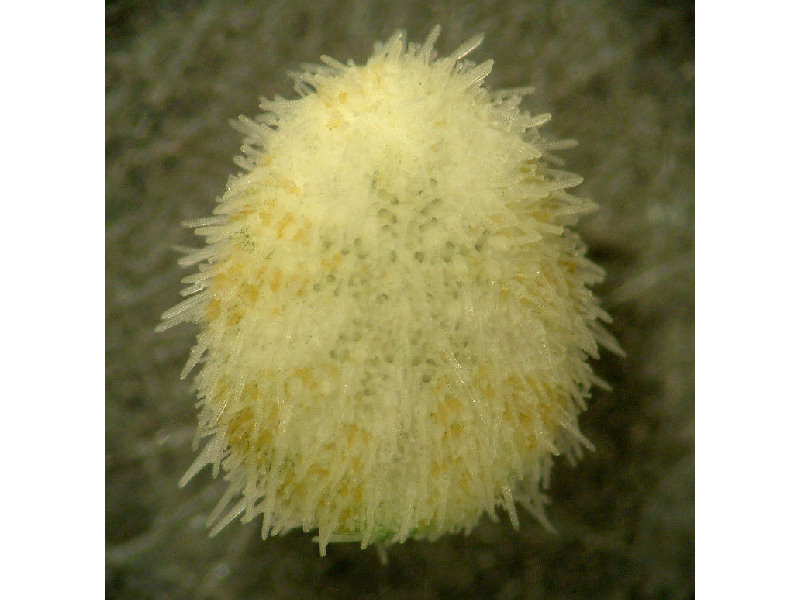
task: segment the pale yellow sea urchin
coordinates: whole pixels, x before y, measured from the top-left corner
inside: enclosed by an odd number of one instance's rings
[[[209,463],[230,485],[210,519],[217,531],[239,515],[245,522],[263,514],[262,536],[296,528],[317,529],[320,553],[333,541],[394,542],[471,530],[485,511],[494,518],[498,504],[517,527],[515,500],[544,521],[543,502],[553,455],[577,453],[584,440],[576,422],[594,379],[586,358],[597,356],[597,342],[615,346],[597,321],[607,319],[588,287],[602,278],[602,271],[586,259],[584,245],[568,227],[594,204],[564,192],[582,181],[578,176],[548,167],[542,156],[566,144],[544,140],[537,129],[550,115],[531,116],[518,108],[526,89],[489,92],[483,85],[493,61],[476,65],[463,59],[482,39],[476,36],[445,58],[435,56],[436,27],[422,45],[407,43],[402,31],[377,48],[364,67],[328,58],[295,77],[298,100],[261,101],[265,113],[252,120],[242,116],[235,126],[247,135],[238,164],[244,172],[231,180],[212,217],[189,223],[208,245],[182,259],[182,265],[199,264],[199,272],[185,278],[187,299],[163,315],[162,329],[187,321],[203,326],[181,377],[199,364],[196,386],[202,408],[197,439],[209,438],[181,484]]]

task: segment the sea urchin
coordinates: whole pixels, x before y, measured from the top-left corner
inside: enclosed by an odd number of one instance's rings
[[[481,42],[479,35],[442,59],[432,49],[440,30],[436,27],[421,46],[396,33],[362,66],[322,56],[322,64],[295,75],[299,99],[262,101],[263,113],[254,120],[241,116],[235,126],[246,135],[239,175],[232,178],[212,217],[188,223],[208,244],[182,258],[182,265],[199,265],[199,271],[185,278],[185,300],[164,314],[160,330],[187,321],[202,325],[182,377],[200,364],[195,383],[202,408],[197,438],[206,444],[182,481],[182,485],[207,464],[223,472],[229,487],[210,519],[217,531],[239,515],[246,522],[262,514],[264,537],[296,528],[317,529],[321,555],[329,542],[390,543],[472,529],[482,515],[504,507],[516,527],[515,500],[544,522],[543,501],[554,454],[575,454],[586,442],[576,422],[594,379],[586,358],[597,356],[597,343],[615,346],[598,322],[607,319],[588,287],[604,276],[585,256],[584,245],[568,227],[595,205],[564,191],[580,183],[580,177],[547,166],[547,152],[569,144],[544,140],[538,130],[550,115],[532,116],[518,108],[529,88],[491,92],[483,86],[493,61],[475,64],[463,58]]]

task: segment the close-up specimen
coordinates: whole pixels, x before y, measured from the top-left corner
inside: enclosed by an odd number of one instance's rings
[[[322,555],[329,541],[402,542],[409,537],[429,539],[475,527],[481,515],[502,506],[518,527],[515,500],[546,524],[542,487],[548,484],[553,455],[577,456],[589,443],[578,430],[577,418],[595,381],[586,358],[598,358],[598,340],[619,350],[598,321],[609,321],[588,287],[602,279],[602,270],[586,259],[584,244],[567,228],[596,205],[565,190],[581,183],[580,177],[548,166],[545,154],[573,144],[545,139],[539,129],[550,117],[519,111],[525,89],[490,92],[483,85],[493,60],[476,65],[464,58],[483,37],[474,37],[445,58],[436,58],[437,26],[422,44],[408,43],[402,30],[380,44],[364,67],[323,56],[324,64],[295,75],[299,100],[264,100],[257,120],[241,117],[235,126],[246,134],[241,174],[230,180],[214,216],[188,223],[208,244],[180,261],[200,269],[184,279],[186,300],[164,314],[164,328],[187,320],[204,325],[183,374],[202,364],[195,383],[203,406],[199,436],[205,446],[184,481],[208,464],[224,471],[229,488],[211,518],[219,528],[240,515],[246,521],[263,514],[262,537],[295,528],[316,529]]]
[[[106,7],[105,112],[106,357],[105,368],[105,585],[107,598],[266,599],[690,599],[694,587],[694,4],[606,0],[236,0],[108,0]]]

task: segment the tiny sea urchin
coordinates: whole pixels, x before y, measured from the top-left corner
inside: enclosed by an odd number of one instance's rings
[[[161,330],[186,321],[202,325],[182,377],[199,364],[196,383],[201,409],[197,440],[209,438],[181,484],[210,463],[215,476],[221,467],[229,487],[211,517],[215,532],[240,515],[245,522],[263,514],[262,535],[317,528],[321,555],[329,542],[390,543],[472,529],[482,514],[503,507],[516,527],[515,500],[546,523],[542,505],[554,454],[576,454],[587,443],[576,423],[594,379],[586,358],[597,356],[597,342],[616,347],[598,321],[607,320],[588,287],[604,276],[586,257],[583,243],[568,227],[595,205],[564,191],[582,181],[578,176],[548,167],[543,156],[568,144],[544,140],[537,129],[550,115],[531,116],[518,108],[526,89],[489,92],[483,85],[493,61],[476,64],[463,59],[482,39],[475,37],[443,59],[435,55],[436,27],[422,44],[407,43],[402,31],[380,44],[364,67],[328,58],[295,76],[299,99],[262,101],[263,114],[253,120],[241,116],[235,126],[246,135],[239,175],[231,179],[212,217],[189,223],[208,245],[183,257],[182,265],[200,264],[198,272],[185,278],[187,299],[162,315]]]

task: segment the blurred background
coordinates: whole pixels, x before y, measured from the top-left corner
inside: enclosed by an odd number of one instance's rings
[[[694,3],[622,0],[520,1],[187,1],[106,1],[106,594],[108,598],[334,599],[499,598],[681,599],[694,596]],[[614,319],[611,329],[628,354],[625,359],[604,354],[594,367],[614,388],[595,391],[580,424],[597,448],[574,467],[561,460],[554,468],[549,515],[559,534],[553,536],[522,511],[519,532],[504,518],[497,524],[486,519],[468,536],[450,536],[434,542],[409,542],[389,548],[389,565],[382,566],[374,549],[361,551],[356,544],[331,545],[325,558],[303,532],[261,541],[258,522],[232,524],[211,539],[203,522],[224,488],[205,470],[182,490],[176,483],[192,461],[196,411],[188,383],[177,379],[196,333],[189,325],[160,334],[153,333],[161,313],[178,301],[182,274],[173,246],[197,243],[180,221],[209,215],[230,174],[242,139],[227,120],[258,113],[258,96],[295,96],[286,72],[325,54],[364,63],[376,40],[386,39],[397,28],[407,29],[410,40],[422,41],[435,23],[443,26],[437,50],[444,56],[477,31],[487,35],[472,60],[496,59],[489,87],[534,85],[538,90],[525,107],[532,112],[553,112],[548,135],[578,139],[579,147],[563,153],[568,169],[585,177],[577,193],[596,199],[602,208],[579,225],[595,261],[607,268],[607,281],[596,289]]]

